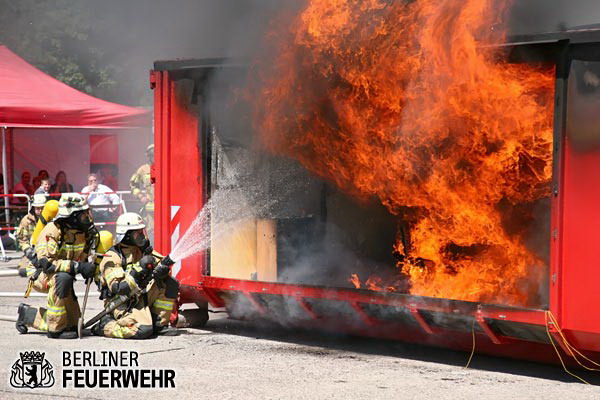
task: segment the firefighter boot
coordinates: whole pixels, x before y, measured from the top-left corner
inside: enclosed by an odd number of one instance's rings
[[[156,335],[163,336],[176,336],[180,335],[181,331],[169,325],[161,325],[160,322],[160,317],[156,315],[154,317],[154,332]]]
[[[70,329],[66,329],[62,331],[58,332],[52,332],[48,331],[47,337],[54,339],[74,339],[78,338],[78,335],[76,331],[72,328]]]
[[[92,334],[96,336],[104,336],[104,329],[107,324],[112,321],[114,321],[114,318],[110,315],[106,315],[102,317],[98,323],[94,325],[91,329]]]
[[[16,329],[20,332],[18,333],[24,334],[28,332],[28,326],[32,326],[34,322],[37,313],[37,309],[23,303],[21,303],[18,308],[18,318],[16,322]]]

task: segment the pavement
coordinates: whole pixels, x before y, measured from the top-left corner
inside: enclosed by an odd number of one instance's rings
[[[17,332],[13,322],[0,321],[0,399],[47,399],[66,398],[89,399],[121,399],[125,396],[139,395],[163,399],[175,396],[182,398],[245,399],[454,399],[600,399],[600,373],[581,371],[575,372],[594,384],[586,386],[570,376],[560,367],[484,356],[476,354],[469,369],[465,369],[469,354],[405,343],[327,334],[312,331],[290,330],[228,319],[226,314],[211,314],[211,319],[203,329],[182,329],[179,336],[161,337],[145,340],[124,340],[87,336],[80,340],[50,340],[43,334],[31,331],[23,336]],[[72,369],[62,360],[65,354],[73,356],[77,350],[92,352],[99,359],[104,352],[138,352],[137,369],[173,370],[175,388],[108,389],[63,387],[63,375]],[[51,387],[15,388],[10,384],[13,367],[20,362],[20,354],[28,351],[41,351],[53,368],[54,383]],[[24,293],[26,279],[18,277],[0,277],[0,292]],[[21,297],[0,297],[0,314],[16,316],[17,305],[25,300]],[[86,319],[101,311],[101,302],[96,298],[89,298]],[[45,297],[31,297],[25,301],[32,306],[45,306]],[[0,262],[0,271],[14,270],[18,261]],[[84,292],[84,286],[81,280],[76,283],[76,292]],[[16,382],[22,382],[16,373]]]

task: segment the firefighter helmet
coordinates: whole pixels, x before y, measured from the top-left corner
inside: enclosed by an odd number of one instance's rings
[[[120,243],[125,237],[129,231],[133,231],[143,229],[146,227],[145,223],[141,216],[136,213],[131,212],[127,212],[118,217],[116,224],[116,244]]]
[[[42,194],[35,194],[33,197],[32,203],[31,206],[34,207],[43,207],[45,204],[47,200],[47,199],[46,195]]]
[[[78,211],[82,211],[90,209],[85,199],[82,195],[75,193],[67,193],[61,195],[58,206],[58,213],[56,218],[65,218]]]
[[[154,152],[154,144],[150,144],[147,148],[146,150],[146,154],[153,154]]]

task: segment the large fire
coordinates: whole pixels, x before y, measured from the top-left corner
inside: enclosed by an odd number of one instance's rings
[[[535,305],[545,262],[525,245],[525,220],[532,217],[530,204],[549,195],[551,172],[553,69],[549,67],[507,63],[498,44],[506,40],[503,25],[506,1],[478,0],[426,0],[404,1],[368,0],[308,0],[293,18],[272,31],[269,40],[277,46],[267,65],[260,65],[256,119],[263,144],[271,151],[297,159],[306,168],[332,182],[346,192],[362,198],[375,197],[402,221],[394,251],[398,258],[399,273],[409,279],[411,294],[528,306]],[[389,284],[371,277],[364,287],[384,290]],[[360,287],[357,275],[352,281]]]

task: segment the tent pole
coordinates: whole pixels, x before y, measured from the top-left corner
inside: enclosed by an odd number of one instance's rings
[[[2,127],[2,167],[4,180],[3,187],[3,194],[8,194],[8,187],[7,189],[8,182],[7,167],[7,163],[6,156],[7,158],[6,145],[6,127]],[[5,216],[7,225],[9,224],[10,220],[9,200],[7,196],[4,197],[5,212]]]

